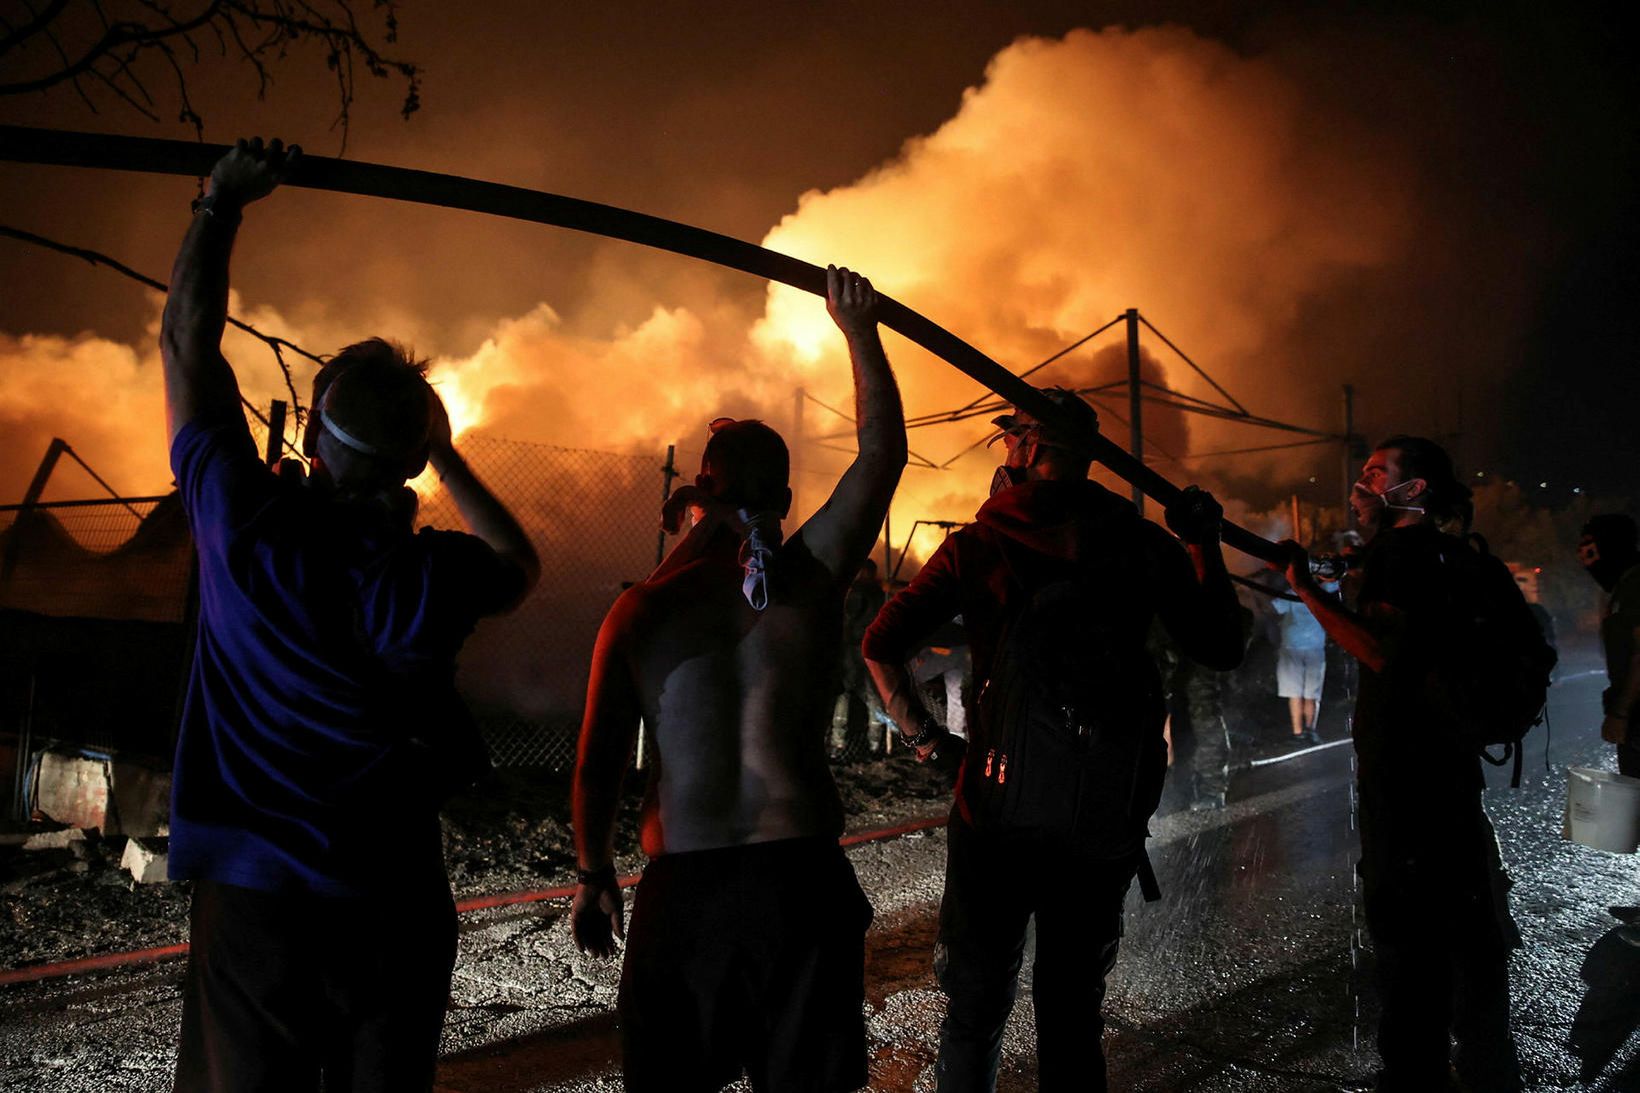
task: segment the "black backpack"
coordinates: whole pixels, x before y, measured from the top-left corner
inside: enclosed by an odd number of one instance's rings
[[[1142,644],[1150,612],[1133,594],[1142,590],[1143,566],[1132,566],[1139,539],[1119,531],[1113,537],[1126,556],[1088,564],[1055,563],[1028,585],[1010,559],[1009,601],[989,674],[977,696],[959,790],[975,830],[1050,832],[1090,857],[1111,858],[1142,854],[1147,822],[1159,803],[1166,767],[1163,729],[1165,708],[1160,678]]]
[[[1551,673],[1558,659],[1505,563],[1491,554],[1483,537],[1473,533],[1465,538],[1442,535],[1439,554],[1447,597],[1445,628],[1430,678],[1431,699],[1446,721],[1455,727],[1462,741],[1495,766],[1514,760],[1511,785],[1519,787],[1522,767],[1522,740],[1530,729],[1543,721]],[[1492,756],[1493,747],[1502,747],[1501,756]]]

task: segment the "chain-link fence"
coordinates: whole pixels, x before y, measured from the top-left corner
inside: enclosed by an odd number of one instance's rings
[[[497,765],[567,768],[573,762],[592,649],[602,619],[625,585],[643,579],[657,562],[659,511],[664,488],[662,456],[621,455],[512,441],[470,433],[458,445],[475,472],[507,504],[534,541],[543,569],[537,590],[513,614],[483,621],[463,648],[457,681],[480,722]],[[447,494],[433,487],[424,496],[419,520],[436,527],[461,528],[460,518]]]
[[[0,507],[0,609],[33,612],[49,616],[174,623],[184,620],[192,555],[187,523],[176,494],[160,497],[43,503],[25,510],[20,506]]]
[[[63,745],[106,753],[169,754],[187,651],[185,625],[192,560],[191,540],[179,503],[172,497],[54,503],[0,508],[0,737],[0,752],[10,750],[9,778],[13,810],[24,792],[22,775],[30,756],[46,746]]]
[[[20,518],[18,506],[0,509],[0,618],[0,725],[31,721],[35,746],[48,739],[94,748],[168,755],[183,682],[192,549],[180,504],[175,493],[162,498],[112,499],[35,506]],[[602,618],[625,585],[644,578],[658,560],[658,511],[667,481],[663,455],[626,455],[555,447],[468,433],[457,444],[475,471],[515,514],[535,543],[543,567],[540,585],[513,614],[482,621],[461,652],[457,681],[488,740],[496,765],[567,769],[573,762],[592,650]],[[833,747],[845,762],[880,753],[883,729],[864,709],[839,711]],[[448,494],[428,475],[417,522],[454,530],[464,526]],[[252,435],[261,445],[266,431],[253,420]]]

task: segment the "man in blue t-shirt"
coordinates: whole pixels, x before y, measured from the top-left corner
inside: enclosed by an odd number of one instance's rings
[[[455,953],[455,914],[442,860],[437,810],[445,797],[485,768],[484,750],[454,687],[455,656],[478,619],[516,606],[538,578],[539,564],[524,531],[454,451],[445,411],[424,378],[425,365],[380,338],[349,346],[316,374],[304,445],[312,474],[274,473],[259,459],[243,415],[237,383],[220,347],[227,312],[229,256],[244,206],[272,192],[301,152],[244,140],[217,164],[176,260],[161,336],[172,466],[199,556],[199,627],[175,760],[170,853],[171,878],[194,882],[177,1090],[429,1090]],[[404,484],[431,462],[473,534],[413,530],[415,496]]]

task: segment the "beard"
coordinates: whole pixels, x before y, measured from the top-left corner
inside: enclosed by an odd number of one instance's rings
[[[1357,528],[1369,540],[1381,528],[1386,510],[1381,500],[1375,495],[1367,495],[1367,499],[1358,500],[1357,495],[1351,494],[1350,507],[1354,514]]]

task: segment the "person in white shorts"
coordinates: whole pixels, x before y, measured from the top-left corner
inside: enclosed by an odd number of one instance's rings
[[[1293,738],[1321,743],[1317,727],[1320,700],[1325,674],[1325,631],[1307,606],[1301,602],[1277,598],[1270,601],[1279,621],[1279,641],[1276,671],[1278,696],[1288,700]],[[1328,593],[1336,590],[1337,582],[1326,582],[1322,586]]]

